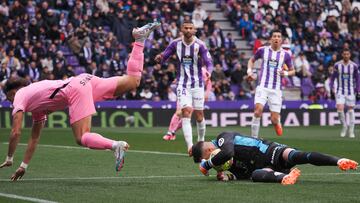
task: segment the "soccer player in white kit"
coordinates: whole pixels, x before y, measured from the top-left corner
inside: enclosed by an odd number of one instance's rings
[[[275,30],[271,32],[270,46],[259,47],[254,56],[249,59],[248,64],[247,72],[249,80],[255,80],[256,76],[253,72],[254,62],[259,59],[262,59],[261,68],[259,78],[259,83],[256,89],[254,102],[255,106],[251,129],[251,135],[257,138],[259,133],[261,115],[265,104],[268,103],[271,114],[271,121],[274,126],[277,135],[282,136],[282,127],[280,121],[280,115],[282,103],[281,77],[288,76],[293,76],[295,72],[290,54],[281,48],[282,44],[282,36],[281,31]]]
[[[157,62],[164,62],[175,53],[180,63],[177,70],[177,101],[182,111],[182,127],[189,155],[191,156],[191,148],[193,144],[193,141],[191,121],[192,109],[194,113],[197,123],[198,141],[204,141],[206,126],[203,112],[204,106],[204,79],[202,75],[202,65],[206,66],[209,73],[211,74],[213,67],[211,56],[204,42],[199,39],[195,36],[196,30],[193,23],[190,21],[186,21],[182,24],[181,28],[183,35],[182,37],[172,41],[162,54],[157,55],[154,60]]]
[[[342,52],[342,59],[335,64],[334,68],[334,72],[331,78],[330,85],[331,90],[334,91],[336,100],[336,106],[340,121],[343,126],[340,135],[341,137],[345,137],[348,130],[349,138],[355,138],[354,129],[355,124],[355,120],[354,107],[356,103],[356,95],[360,90],[358,66],[357,64],[350,60],[351,54],[349,49],[344,49]],[[349,107],[348,108],[349,120],[349,126],[346,121],[344,110],[345,106]],[[334,89],[334,81],[336,81],[336,86]]]

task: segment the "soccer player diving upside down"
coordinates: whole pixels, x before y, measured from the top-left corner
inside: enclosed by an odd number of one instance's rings
[[[135,28],[132,32],[135,42],[128,62],[127,71],[127,75],[117,77],[105,78],[101,78],[87,74],[82,74],[76,77],[72,77],[66,80],[45,80],[28,85],[24,79],[18,78],[14,78],[7,81],[4,89],[8,100],[12,102],[14,108],[12,113],[13,117],[12,131],[9,140],[8,154],[4,163],[0,165],[0,168],[12,166],[14,154],[21,135],[21,129],[23,118],[25,112],[32,112],[33,124],[31,133],[23,161],[20,166],[12,176],[11,180],[15,181],[23,176],[36,148],[38,142],[40,138],[40,133],[44,125],[46,119],[46,115],[52,112],[69,108],[69,112],[70,122],[76,142],[80,145],[91,149],[104,150],[108,149],[114,151],[116,159],[115,166],[116,171],[120,171],[123,166],[124,160],[124,155],[129,146],[125,141],[117,141],[106,138],[99,134],[91,132],[91,120],[92,114],[96,113],[94,102],[101,101],[119,96],[130,90],[134,89],[139,85],[143,68],[143,64],[144,56],[143,52],[145,40],[154,29],[160,25],[159,23],[150,23],[140,28]]]
[[[236,132],[223,132],[217,136],[217,139],[210,142],[199,142],[194,145],[192,150],[194,162],[200,163],[199,168],[204,175],[208,175],[208,171],[212,168],[216,168],[218,172],[217,176],[218,180],[224,181],[231,180],[250,179],[255,182],[276,182],[284,185],[295,184],[300,174],[300,170],[294,167],[299,164],[310,164],[318,166],[337,166],[342,170],[357,170],[358,163],[349,159],[337,157],[316,152],[305,152],[297,150],[285,145],[270,141],[246,136]],[[218,153],[210,158],[210,156],[216,149],[220,149]],[[229,167],[227,168],[218,168],[226,163]],[[232,174],[225,174],[223,170],[228,170]]]

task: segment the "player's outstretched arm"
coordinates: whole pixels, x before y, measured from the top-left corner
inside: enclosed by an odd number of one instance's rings
[[[156,55],[155,59],[153,60],[157,63],[163,63],[171,56],[175,53],[176,49],[176,44],[175,42],[171,42],[168,46],[163,53]]]
[[[251,81],[256,79],[256,77],[253,73],[253,69],[255,61],[256,60],[252,57],[251,57],[248,62],[247,67],[247,80]]]
[[[18,143],[20,138],[21,133],[21,129],[23,117],[23,113],[22,111],[18,111],[18,112],[14,114],[12,128],[9,140],[8,153],[6,159],[4,163],[0,165],[0,168],[12,166],[13,162],[13,157]]]
[[[26,151],[24,157],[23,161],[19,167],[13,175],[12,174],[11,180],[14,181],[15,181],[19,179],[24,175],[28,165],[35,151],[40,138],[41,131],[44,126],[45,121],[41,121],[39,122],[35,122],[33,125],[32,129],[31,136],[29,139]]]

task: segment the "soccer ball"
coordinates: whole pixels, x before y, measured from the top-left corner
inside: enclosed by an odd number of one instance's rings
[[[226,171],[230,169],[233,162],[233,160],[231,159],[229,160],[222,165],[218,166],[214,166],[213,168],[218,172]],[[210,158],[209,159],[213,158],[213,157],[221,151],[220,149],[218,149],[214,150],[210,155]]]

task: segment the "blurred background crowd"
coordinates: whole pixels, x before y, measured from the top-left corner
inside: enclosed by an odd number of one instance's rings
[[[95,0],[91,1],[69,0],[0,0],[0,89],[9,77],[23,77],[32,82],[48,79],[50,80],[63,79],[86,72],[101,77],[108,77],[125,74],[129,52],[132,44],[131,30],[153,21],[160,21],[163,25],[154,32],[146,42],[144,71],[140,87],[118,99],[139,100],[177,100],[174,91],[177,62],[175,55],[165,64],[156,64],[153,60],[157,54],[161,53],[172,40],[181,36],[180,25],[185,20],[192,20],[197,30],[196,36],[206,43],[213,58],[214,68],[212,75],[213,90],[208,99],[212,101],[217,100],[229,100],[252,99],[256,84],[247,82],[244,78],[249,57],[235,45],[234,36],[222,30],[220,24],[213,19],[212,13],[205,10],[200,1],[180,0]],[[284,78],[283,83],[284,87],[301,89],[302,99],[330,100],[329,77],[332,73],[334,63],[341,59],[341,49],[346,48],[352,49],[352,60],[359,64],[360,32],[360,15],[359,8],[353,6],[354,2],[347,0],[336,3],[331,0],[291,0],[277,0],[277,9],[273,8],[269,0],[252,1],[216,0],[217,6],[236,29],[242,39],[255,50],[266,44],[272,29],[280,29],[285,37],[283,47],[292,52],[294,67],[297,73],[295,77]],[[0,101],[6,98],[0,90]]]

